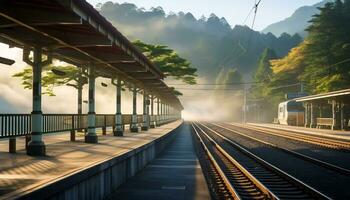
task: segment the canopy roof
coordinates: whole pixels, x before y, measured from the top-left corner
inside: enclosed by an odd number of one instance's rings
[[[345,90],[340,90],[327,93],[320,94],[307,96],[293,99],[298,102],[318,101],[323,100],[334,99],[338,99],[342,100],[346,99],[350,100],[350,89],[343,89]]]
[[[52,57],[74,65],[78,67],[86,67],[90,65],[94,65],[98,74],[103,77],[108,78],[119,78],[151,93],[178,109],[182,110],[183,108],[178,98],[173,93],[173,89],[168,86],[161,80],[166,76],[155,66],[127,39],[108,21],[96,10],[84,0],[0,0],[0,42],[22,48],[27,48],[42,47],[45,54],[50,54]]]

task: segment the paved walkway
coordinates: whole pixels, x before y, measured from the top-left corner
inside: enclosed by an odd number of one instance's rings
[[[159,157],[154,160],[135,176],[121,186],[109,199],[137,200],[141,200],[145,199],[150,200],[179,200],[186,199],[191,200],[196,199],[201,200],[210,199],[210,195],[200,166],[193,147],[189,125],[185,125],[179,130],[173,143],[170,144]]]
[[[99,136],[99,144],[87,144],[83,142],[83,135],[78,136],[76,142],[69,142],[69,134],[64,134],[44,135],[44,140],[46,144],[46,148],[47,156],[43,157],[31,157],[26,155],[24,148],[24,138],[18,138],[17,143],[17,154],[12,154],[8,153],[8,141],[4,140],[0,141],[0,194],[0,198],[8,198],[19,193],[31,191],[69,175],[79,171],[137,148],[154,140],[168,133],[180,124],[180,120],[145,132],[135,133],[125,133],[124,137],[115,137],[111,135]]]
[[[350,131],[341,131],[337,130],[321,129],[311,128],[292,126],[275,124],[255,123],[247,123],[250,125],[258,126],[262,127],[278,129],[283,130],[296,132],[319,136],[325,136],[331,138],[339,139],[343,140],[350,141]]]

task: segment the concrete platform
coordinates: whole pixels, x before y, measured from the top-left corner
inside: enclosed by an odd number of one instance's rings
[[[311,134],[309,135],[328,137],[326,138],[340,139],[346,141],[350,141],[350,131],[344,131],[334,130],[322,129],[310,128],[293,126],[283,125],[278,124],[260,123],[247,123],[250,125],[266,128],[270,128],[283,130],[296,132],[298,133]]]
[[[26,155],[24,148],[24,138],[18,138],[17,143],[17,153],[13,154],[7,153],[8,149],[8,140],[0,140],[0,199],[10,199],[17,198],[54,184],[61,180],[61,189],[66,186],[67,182],[62,181],[66,178],[78,174],[81,176],[84,170],[100,165],[95,171],[102,169],[104,167],[108,168],[111,163],[105,164],[108,161],[114,159],[114,164],[125,158],[126,160],[126,155],[131,156],[138,153],[143,154],[147,156],[140,161],[136,160],[128,160],[128,165],[133,171],[138,170],[133,166],[135,162],[139,168],[139,163],[143,164],[150,159],[157,150],[157,146],[153,145],[150,153],[141,152],[157,140],[162,139],[183,122],[177,121],[145,132],[133,133],[126,132],[123,137],[116,137],[111,134],[99,137],[99,144],[85,144],[83,135],[79,135],[76,142],[69,142],[69,134],[63,134],[45,135],[44,138],[47,150],[47,156],[43,157],[31,157]],[[88,175],[93,177],[93,172],[90,171]]]
[[[163,152],[163,153],[136,175],[130,179],[109,197],[111,199],[136,200],[148,199],[149,200],[173,200],[186,199],[191,200],[196,199],[200,200],[211,199],[204,176],[195,153],[190,132],[189,125],[184,125],[179,130],[174,140]]]

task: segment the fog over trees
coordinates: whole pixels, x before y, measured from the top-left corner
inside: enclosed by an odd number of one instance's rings
[[[285,56],[289,50],[299,44],[303,39],[298,35],[282,34],[279,38],[270,33],[264,34],[252,30],[246,26],[236,26],[232,28],[225,19],[212,14],[207,18],[204,16],[197,20],[191,13],[165,13],[161,7],[151,8],[149,11],[130,3],[117,4],[119,3],[105,2],[107,3],[97,5],[98,10],[120,30],[132,40],[139,39],[148,43],[166,45],[176,50],[180,55],[189,60],[192,64],[198,68],[199,75],[203,76],[212,81],[215,81],[216,76],[222,68],[228,68],[235,67],[246,78],[250,78],[256,67],[261,53],[267,48],[273,49],[279,57]]]

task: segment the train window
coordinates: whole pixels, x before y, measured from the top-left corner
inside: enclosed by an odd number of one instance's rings
[[[296,102],[289,102],[287,108],[288,111],[304,111],[304,108],[302,103]]]
[[[298,104],[295,105],[288,105],[287,110],[290,111],[303,111],[304,109],[304,108],[301,103],[300,105]]]

